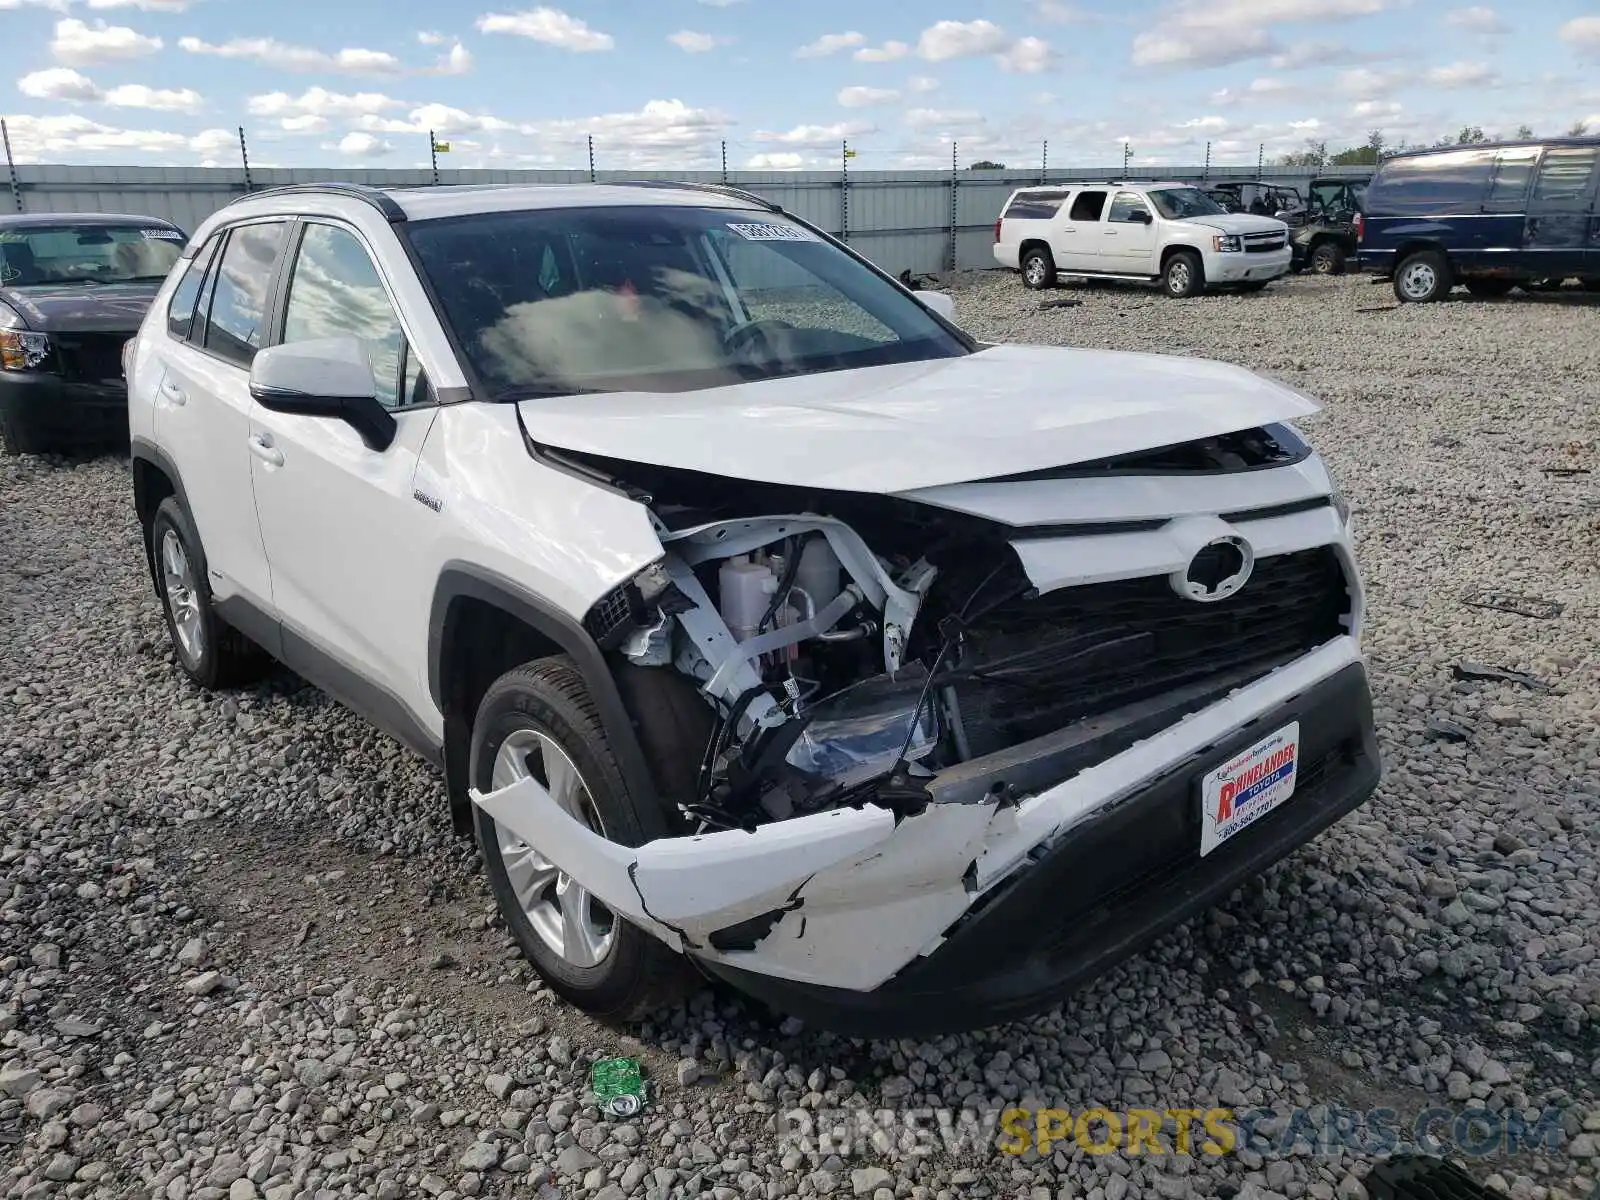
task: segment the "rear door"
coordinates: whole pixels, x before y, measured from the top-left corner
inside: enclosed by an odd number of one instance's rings
[[[1145,275],[1157,274],[1156,257],[1158,238],[1149,204],[1142,195],[1129,191],[1117,192],[1105,220],[1102,235],[1102,269],[1115,273]]]
[[[1600,144],[1548,146],[1537,169],[1527,209],[1524,244],[1530,261],[1528,269],[1540,278],[1559,279],[1586,273],[1595,243],[1596,172],[1600,164]]]
[[[248,387],[250,362],[265,337],[277,267],[287,237],[288,221],[277,219],[232,226],[203,284],[193,314],[174,314],[181,319],[162,344],[163,373],[154,404],[155,441],[168,453],[180,474],[185,500],[205,554],[210,585],[219,602],[240,598],[262,615],[272,612],[271,582],[255,508],[248,443],[252,399]],[[271,642],[270,630],[250,629],[251,636]]]
[[[1101,244],[1104,227],[1103,218],[1108,204],[1109,190],[1102,188],[1087,188],[1075,191],[1066,207],[1065,215],[1056,222],[1052,236],[1052,251],[1058,268],[1067,271],[1105,271]]]
[[[1482,207],[1483,216],[1478,222],[1480,247],[1484,257],[1484,266],[1492,268],[1501,266],[1531,269],[1521,260],[1527,222],[1530,188],[1543,149],[1538,146],[1507,147],[1497,152],[1490,186]]]
[[[1043,190],[1020,190],[1013,195],[1001,215],[1000,237],[997,241],[997,259],[1003,266],[1020,267],[1020,247],[1026,242],[1036,240],[1051,244],[1051,225],[1068,193],[1065,189]]]

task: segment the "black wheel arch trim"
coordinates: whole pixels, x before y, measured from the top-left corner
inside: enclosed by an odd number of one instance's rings
[[[451,560],[440,571],[430,611],[428,641],[428,688],[433,701],[446,721],[445,763],[453,817],[458,831],[470,831],[470,802],[467,797],[467,756],[451,733],[470,735],[471,714],[466,714],[466,727],[452,730],[452,720],[461,720],[461,714],[450,714],[443,686],[443,663],[453,648],[446,644],[446,622],[452,603],[461,597],[481,601],[503,610],[549,640],[572,658],[594,703],[612,751],[632,799],[641,806],[659,802],[658,788],[649,768],[634,725],[603,652],[577,620],[521,586],[491,570],[467,562]]]
[[[165,451],[146,438],[135,436],[130,439],[130,471],[136,506],[140,503],[137,464],[146,463],[160,471],[168,480],[179,503],[193,523],[193,511],[188,501],[181,475],[175,463]],[[154,592],[159,597],[161,593],[160,580],[157,573],[153,545],[149,538],[149,529],[146,525],[141,531],[145,541],[146,562]],[[199,561],[196,565],[204,577],[209,578],[204,545],[197,545],[192,548]],[[153,518],[155,510],[152,506],[149,516]]]

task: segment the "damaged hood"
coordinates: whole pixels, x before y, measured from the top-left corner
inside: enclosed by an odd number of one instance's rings
[[[554,448],[729,477],[821,489],[888,494],[1064,466],[1303,417],[1319,406],[1294,389],[1231,365],[1192,357],[998,344],[967,356],[800,376],[680,393],[623,392],[518,401],[525,428],[535,441]]]

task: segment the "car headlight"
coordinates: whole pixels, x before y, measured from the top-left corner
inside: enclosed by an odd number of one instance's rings
[[[0,369],[11,371],[30,371],[39,369],[50,356],[50,346],[47,334],[11,329],[0,329]]]
[[[1240,237],[1236,235],[1219,234],[1213,237],[1213,247],[1215,252],[1226,253],[1240,252],[1242,248]]]

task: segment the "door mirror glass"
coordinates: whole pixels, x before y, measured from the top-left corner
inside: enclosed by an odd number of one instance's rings
[[[1128,214],[1128,219],[1134,222],[1147,225],[1152,222],[1152,217],[1150,212],[1144,208],[1132,208]]]
[[[955,299],[949,294],[936,291],[920,290],[915,293],[916,297],[926,308],[947,320],[954,320]]]
[[[372,363],[362,342],[349,336],[302,341],[270,347],[257,353],[251,365],[250,392],[255,401],[270,411],[288,414],[341,419],[352,426],[371,449],[384,450],[392,443],[396,429],[395,419],[376,399]]]

